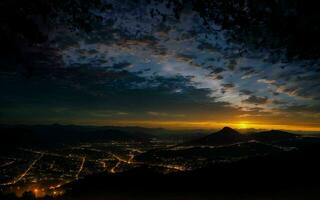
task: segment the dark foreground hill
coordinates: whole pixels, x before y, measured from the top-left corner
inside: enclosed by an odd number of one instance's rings
[[[73,200],[96,199],[168,199],[220,199],[226,200],[233,199],[280,199],[319,199],[320,193],[320,164],[318,156],[320,152],[320,138],[303,137],[282,131],[270,131],[243,135],[230,128],[225,128],[220,131],[211,135],[172,147],[151,150],[136,156],[134,159],[140,163],[136,168],[116,174],[102,173],[91,175],[63,186],[67,193],[57,199]],[[200,160],[207,159],[206,165],[199,165],[192,169],[179,172],[164,173],[165,163],[186,163],[192,165]],[[10,197],[0,196],[0,199],[16,199]],[[22,199],[33,199],[31,197]]]
[[[312,145],[301,149],[288,152],[282,152],[270,155],[246,159],[236,162],[215,164],[196,170],[177,173],[165,174],[158,173],[159,169],[145,166],[133,169],[129,171],[118,174],[113,174],[103,173],[89,176],[64,186],[67,191],[65,195],[55,199],[74,200],[95,200],[110,199],[114,200],[135,199],[141,199],[145,200],[150,199],[162,200],[173,199],[188,199],[192,200],[219,199],[227,200],[231,199],[284,200],[314,200],[319,199],[320,192],[319,171],[320,164],[318,156],[320,152],[320,145]],[[3,199],[16,199],[12,197],[0,196]]]
[[[319,172],[320,162],[317,156],[320,152],[320,145],[314,145],[297,150],[288,152],[283,152],[266,156],[257,157],[230,163],[221,163],[207,166],[207,167],[189,172],[174,173],[165,175],[158,173],[156,169],[145,166],[128,171],[121,174],[112,175],[105,173],[91,176],[73,183],[67,186],[68,192],[64,198],[71,199],[99,199],[111,197],[118,197],[121,199],[132,199],[128,196],[135,196],[137,200],[141,198],[150,199],[167,199],[171,196],[181,199],[192,197],[191,199],[207,199],[209,198],[232,199],[317,199],[320,194]]]
[[[173,159],[181,158],[188,159],[192,162],[197,162],[197,158],[201,157],[212,158],[212,160],[227,159],[238,157],[242,158],[231,162],[213,162],[204,167],[193,170],[167,174],[159,173],[159,167],[143,166],[120,174],[112,175],[105,173],[92,176],[66,186],[68,192],[66,197],[89,199],[93,197],[118,197],[122,199],[131,199],[130,196],[135,196],[139,199],[221,199],[318,199],[320,194],[319,171],[320,163],[317,156],[320,152],[320,141],[316,138],[302,138],[297,135],[280,131],[272,131],[243,135],[230,128],[225,128],[216,133],[194,141],[195,147],[188,148],[164,149],[152,150],[135,158],[141,161],[145,159],[149,162]],[[206,144],[225,145],[217,147],[196,147]],[[290,151],[284,147],[291,147]]]

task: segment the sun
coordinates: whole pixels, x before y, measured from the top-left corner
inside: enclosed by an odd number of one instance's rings
[[[240,122],[238,125],[240,129],[244,129],[248,128],[248,124],[244,122]]]

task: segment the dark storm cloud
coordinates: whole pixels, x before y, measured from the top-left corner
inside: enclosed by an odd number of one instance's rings
[[[268,98],[266,97],[260,97],[253,95],[250,96],[250,97],[242,101],[245,103],[254,104],[256,105],[261,104],[266,104],[268,102]]]

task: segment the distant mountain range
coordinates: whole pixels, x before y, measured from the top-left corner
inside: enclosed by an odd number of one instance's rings
[[[99,142],[115,140],[116,141],[137,141],[146,142],[150,140],[153,136],[146,131],[151,132],[155,129],[149,129],[133,127],[132,129],[125,127],[121,128],[117,127],[105,127],[85,126],[63,125],[53,124],[55,125],[36,125],[30,126],[26,125],[8,126],[0,126],[1,137],[0,144],[3,147],[25,146],[40,147],[47,147],[54,146],[60,144],[74,143],[85,142],[90,142],[99,141]]]
[[[121,141],[138,141],[145,142],[151,140],[152,138],[169,139],[186,141],[178,146],[215,146],[233,144],[241,142],[246,142],[253,140],[263,142],[278,142],[299,137],[298,135],[282,131],[273,130],[246,134],[240,133],[232,128],[226,127],[216,133],[208,134],[204,132],[180,131],[175,131],[158,128],[130,127],[104,126],[100,127],[96,126],[87,126],[65,125],[53,124],[55,125],[14,125],[10,126],[4,125],[0,125],[1,138],[0,143],[1,147],[10,146],[27,146],[47,146],[65,143],[71,143],[101,141],[108,141],[112,140]]]
[[[63,144],[85,142],[92,142],[121,141],[134,141],[147,142],[154,138],[165,139],[169,139],[177,141],[191,140],[202,137],[207,134],[202,132],[182,131],[169,130],[161,128],[149,128],[133,126],[122,127],[120,126],[89,126],[67,125],[54,124],[52,125],[0,125],[0,148],[28,146],[37,147],[48,147]]]
[[[218,146],[238,143],[241,142],[255,141],[264,142],[278,142],[284,140],[288,140],[297,138],[299,135],[294,134],[282,131],[276,130],[267,131],[254,133],[242,134],[235,130],[229,127],[224,127],[224,128],[217,132],[204,137],[199,139],[189,141],[179,145],[180,146]]]

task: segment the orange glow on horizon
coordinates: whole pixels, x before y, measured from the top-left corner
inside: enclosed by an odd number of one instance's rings
[[[114,126],[137,126],[153,128],[157,128],[180,129],[219,129],[228,126],[237,129],[265,129],[269,130],[274,129],[280,130],[295,131],[320,131],[320,125],[316,124],[316,125],[312,124],[308,125],[300,124],[277,124],[258,122],[243,121],[237,122],[224,122],[202,121],[153,121],[149,120],[133,121],[108,121],[103,120],[99,121],[93,121],[73,122],[78,124],[87,125],[89,124],[103,126],[109,125]]]
[[[241,122],[238,124],[238,128],[241,129],[247,129],[248,127],[248,126],[247,122]]]

